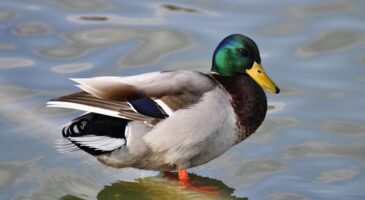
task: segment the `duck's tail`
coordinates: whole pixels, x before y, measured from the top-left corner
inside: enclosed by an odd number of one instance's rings
[[[129,120],[93,113],[88,113],[77,118],[73,120],[63,128],[62,133],[64,139],[57,144],[57,149],[61,152],[65,152],[72,151],[80,149],[94,156],[109,153],[121,147],[126,144],[126,135],[125,135]]]

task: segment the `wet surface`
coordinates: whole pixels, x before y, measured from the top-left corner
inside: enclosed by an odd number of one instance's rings
[[[13,28],[12,30],[12,34],[22,36],[32,36],[46,34],[53,32],[51,26],[45,23],[39,22],[26,22],[28,23],[21,24],[18,26]]]
[[[252,2],[230,1],[196,1],[174,2],[78,0],[46,0],[39,2],[20,0],[1,2],[0,8],[0,199],[131,199],[273,199],[277,200],[296,199],[364,199],[365,169],[365,127],[364,123],[365,75],[365,4],[361,1],[297,1],[281,0],[274,3],[266,0]],[[220,194],[213,196],[188,188],[181,188],[175,178],[163,176],[157,172],[132,169],[113,169],[105,167],[85,153],[59,154],[53,145],[61,136],[61,125],[82,113],[63,109],[45,109],[46,100],[78,90],[68,78],[108,75],[130,75],[168,69],[183,69],[207,72],[210,68],[213,50],[221,39],[230,33],[241,33],[252,37],[259,46],[264,67],[283,91],[278,95],[268,95],[269,110],[265,121],[255,134],[220,157],[206,164],[189,170],[197,184],[216,186]]]

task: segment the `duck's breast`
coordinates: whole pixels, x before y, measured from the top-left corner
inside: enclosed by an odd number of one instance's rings
[[[163,163],[173,165],[187,168],[203,164],[217,157],[222,154],[234,144],[237,139],[235,132],[235,125],[236,121],[234,112],[229,99],[226,93],[222,88],[217,86],[213,89],[205,93],[199,102],[185,109],[181,109],[177,111],[171,116],[158,124],[148,133],[142,138],[154,153],[159,155],[163,154]]]

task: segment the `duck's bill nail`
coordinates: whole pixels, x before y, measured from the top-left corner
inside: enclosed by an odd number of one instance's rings
[[[249,69],[246,70],[246,73],[251,77],[263,88],[268,91],[272,93],[279,93],[280,91],[280,90],[276,85],[270,78],[266,73],[263,68],[261,64],[259,64],[256,62],[254,62],[253,66]]]

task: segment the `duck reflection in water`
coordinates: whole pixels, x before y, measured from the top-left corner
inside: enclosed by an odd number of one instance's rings
[[[135,199],[141,200],[148,199],[165,200],[177,199],[181,200],[208,199],[218,200],[222,199],[229,200],[248,200],[248,198],[241,198],[233,196],[234,189],[230,188],[221,181],[212,178],[204,177],[189,173],[189,176],[192,184],[197,185],[204,185],[206,190],[201,190],[202,187],[182,187],[178,180],[178,173],[167,172],[169,173],[162,172],[157,176],[149,177],[137,179],[135,182],[119,181],[104,187],[97,195],[97,200],[104,200]],[[80,200],[81,198],[71,195],[67,195],[60,198],[60,200]]]

